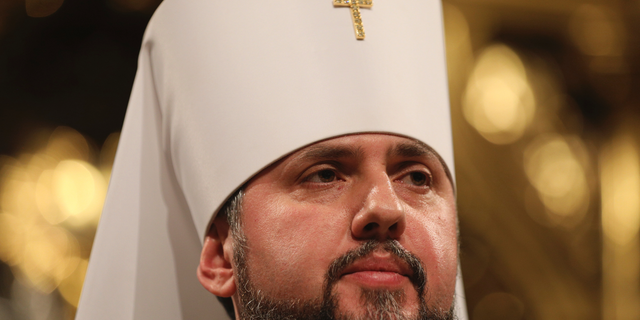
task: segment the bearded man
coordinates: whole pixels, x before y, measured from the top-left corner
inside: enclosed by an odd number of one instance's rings
[[[77,315],[78,320],[122,319],[217,319],[223,317],[213,296],[220,296],[230,316],[242,319],[397,319],[467,319],[457,263],[458,249],[451,134],[440,0],[331,0],[283,1],[164,0],[145,32],[138,70]]]
[[[205,241],[198,273],[202,285],[219,297],[233,297],[234,311],[242,319],[453,319],[453,304],[457,264],[456,215],[451,175],[437,153],[423,143],[403,137],[381,134],[359,134],[329,139],[299,150],[261,172],[236,194],[216,219]]]

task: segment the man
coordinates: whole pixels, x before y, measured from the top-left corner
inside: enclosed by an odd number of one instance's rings
[[[235,312],[243,319],[452,319],[457,260],[456,215],[452,183],[446,166],[435,152],[422,143],[402,137],[379,134],[361,134],[335,138],[317,143],[302,149],[264,170],[235,197],[224,214],[218,216],[205,240],[198,275],[202,285],[217,296],[233,297]]]
[[[156,11],[145,33],[135,81],[77,315],[78,320],[216,319],[223,317],[213,295],[232,298],[239,319],[315,318],[398,319],[450,317],[454,299],[457,316],[465,319],[461,280],[456,281],[457,245],[453,181],[446,168],[453,169],[453,160],[440,0],[368,1],[324,0],[284,1],[165,0]]]

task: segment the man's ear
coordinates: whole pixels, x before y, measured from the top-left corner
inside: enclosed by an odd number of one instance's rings
[[[233,257],[232,250],[232,239],[229,235],[229,226],[225,217],[216,217],[205,239],[197,272],[197,275],[200,282],[206,289],[215,295],[221,297],[231,297],[236,291],[235,278],[231,262]]]

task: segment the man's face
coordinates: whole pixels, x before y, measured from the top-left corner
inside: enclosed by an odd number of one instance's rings
[[[422,144],[406,138],[382,134],[360,134],[331,139],[303,148],[263,171],[246,186],[241,215],[242,231],[247,240],[242,261],[247,269],[236,276],[245,276],[249,287],[271,301],[311,303],[329,300],[338,315],[367,318],[375,299],[367,296],[385,295],[405,317],[415,317],[425,308],[447,312],[453,303],[457,263],[457,242],[456,213],[452,185],[439,158]]]

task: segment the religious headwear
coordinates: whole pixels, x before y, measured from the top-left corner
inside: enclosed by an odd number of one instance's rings
[[[77,320],[180,320],[214,319],[227,317],[213,296],[199,285],[196,275],[202,241],[212,218],[233,192],[263,168],[300,147],[331,137],[360,132],[385,132],[411,137],[427,143],[439,153],[450,169],[454,169],[444,46],[441,0],[374,0],[372,8],[366,8],[366,0],[340,0],[359,2],[363,8],[341,7],[338,0],[270,1],[165,0],[154,15],[145,33],[136,77],[123,129],[104,210],[96,236],[77,316]],[[458,280],[458,312],[466,319],[461,284]],[[366,39],[357,41],[359,24],[366,33]]]

